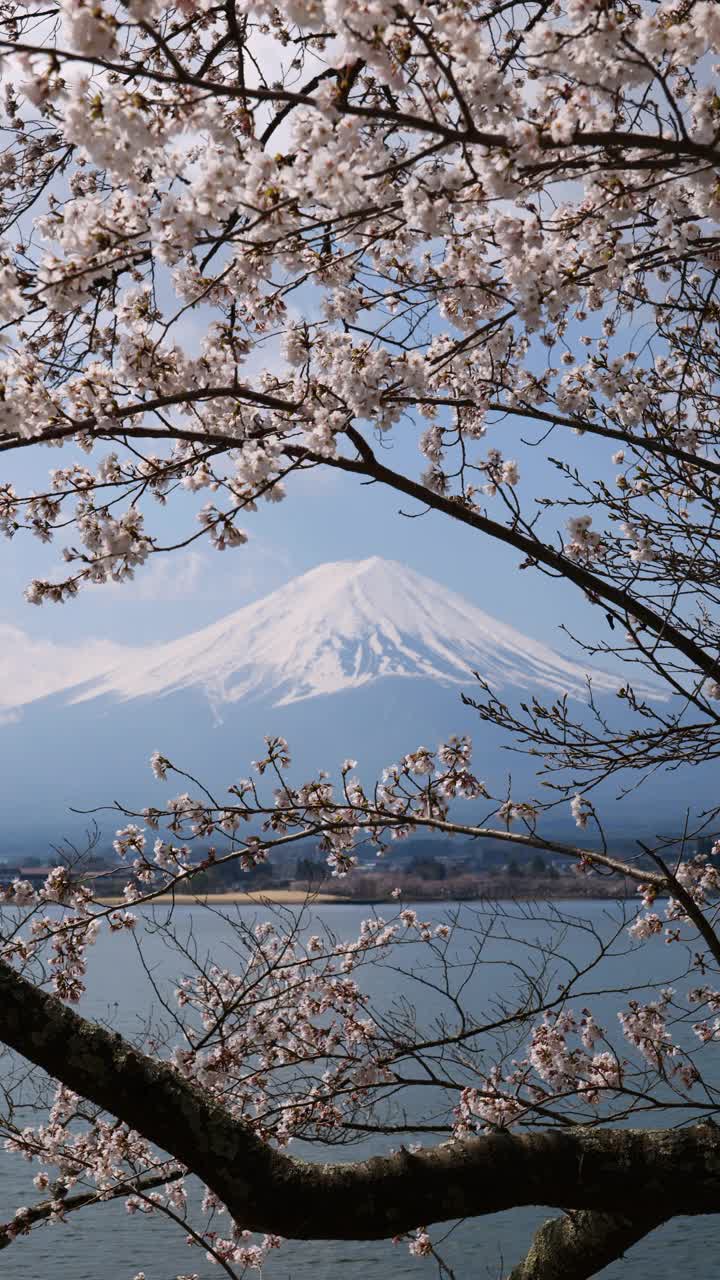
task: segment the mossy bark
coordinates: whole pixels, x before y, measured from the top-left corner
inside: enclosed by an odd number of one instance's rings
[[[589,1280],[613,1261],[623,1256],[628,1249],[666,1220],[668,1215],[663,1212],[652,1212],[636,1215],[581,1210],[571,1212],[547,1222],[537,1231],[528,1254],[509,1274],[508,1280]]]

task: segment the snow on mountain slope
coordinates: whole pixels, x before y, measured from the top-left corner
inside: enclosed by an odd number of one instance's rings
[[[255,603],[240,609],[218,622],[171,643],[126,650],[113,665],[74,692],[73,701],[84,701],[104,694],[126,699],[153,698],[184,689],[201,688],[215,705],[262,698],[277,706],[357,688],[383,677],[423,679],[470,686],[475,669],[496,688],[512,687],[582,696],[585,691],[585,668],[487,615],[455,593],[397,563],[375,557],[364,561],[324,564]],[[593,685],[597,692],[615,692],[622,679],[593,670]]]

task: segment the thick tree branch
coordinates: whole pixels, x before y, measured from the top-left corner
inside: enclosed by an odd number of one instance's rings
[[[720,1132],[712,1125],[676,1130],[577,1129],[516,1134],[503,1133],[347,1164],[319,1164],[290,1158],[265,1145],[245,1122],[235,1119],[166,1064],[148,1058],[119,1036],[93,1024],[0,962],[0,1040],[68,1086],[137,1130],[199,1176],[222,1199],[237,1222],[249,1229],[275,1232],[289,1238],[342,1239],[380,1239],[413,1229],[420,1223],[458,1219],[530,1204],[621,1213],[631,1201],[638,1213],[689,1214],[717,1211],[720,1195]]]
[[[634,1215],[588,1211],[573,1212],[547,1222],[537,1231],[528,1254],[509,1274],[508,1280],[591,1280],[599,1271],[624,1254],[626,1250],[666,1220],[668,1216],[665,1212],[650,1210],[646,1213]]]

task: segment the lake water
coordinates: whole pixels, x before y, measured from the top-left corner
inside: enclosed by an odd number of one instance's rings
[[[51,1275],[66,1280],[130,1280],[141,1270],[148,1280],[174,1280],[177,1275],[197,1275],[203,1280],[223,1274],[198,1248],[187,1247],[183,1231],[160,1216],[128,1216],[122,1202],[94,1207],[70,1216],[67,1223],[38,1229],[0,1252],[2,1280],[43,1280]],[[365,1277],[430,1277],[438,1272],[433,1259],[412,1259],[403,1243],[289,1243],[271,1257],[265,1269],[266,1280],[336,1280],[340,1268],[345,1280],[360,1280]],[[683,1280],[706,1280],[715,1273],[720,1241],[720,1218],[676,1219],[638,1244],[625,1259],[601,1273],[608,1280],[657,1280],[683,1275]],[[535,1228],[550,1215],[548,1211],[522,1209],[477,1219],[455,1228],[439,1248],[458,1280],[499,1280],[526,1251]],[[102,936],[94,949],[84,1011],[110,1021],[120,1030],[133,1031],[150,1009],[149,986],[131,939]],[[611,987],[627,982],[629,973],[649,983],[672,980],[679,961],[674,949],[659,944],[605,961],[600,985]],[[469,1009],[483,1007],[509,975],[501,966],[518,948],[498,939],[489,941],[464,998]],[[31,1204],[40,1197],[30,1182],[36,1169],[17,1156],[0,1151],[0,1221],[8,1221],[18,1204]],[[191,926],[198,952],[216,955],[220,963],[230,963],[225,950],[230,930],[220,917],[210,912],[187,907],[175,909],[175,925],[181,932]],[[315,908],[315,915],[340,937],[352,937],[368,908],[348,905]],[[143,947],[159,984],[177,972],[157,939],[149,936]],[[566,909],[589,920],[597,930],[608,930],[612,904],[573,902]],[[561,954],[580,965],[591,955],[592,935],[574,931],[563,940]],[[530,940],[549,936],[550,925],[529,920],[514,923],[513,932]],[[364,983],[379,1000],[389,999],[388,974],[365,971]],[[423,904],[418,910],[422,918],[438,922],[446,917],[447,906]],[[610,996],[593,1001],[593,1008],[614,1017],[617,1000]],[[433,995],[424,987],[421,1007],[426,1020],[433,1018]],[[354,1158],[362,1153],[358,1148],[332,1153],[331,1158]],[[430,1232],[437,1245],[449,1232],[447,1224]],[[238,907],[239,916],[249,920],[265,913]]]

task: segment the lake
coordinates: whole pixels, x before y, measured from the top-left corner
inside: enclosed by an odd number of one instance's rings
[[[160,1216],[127,1216],[123,1202],[83,1210],[64,1223],[38,1229],[0,1253],[2,1280],[42,1280],[51,1275],[67,1280],[130,1280],[142,1270],[147,1280],[174,1280],[178,1276],[196,1275],[204,1280],[223,1274],[198,1248],[187,1246],[183,1231]],[[345,1280],[438,1274],[434,1260],[411,1258],[404,1243],[289,1243],[271,1256],[264,1273],[268,1280],[336,1280],[340,1268]],[[499,1280],[525,1252],[535,1228],[550,1215],[548,1211],[520,1209],[475,1220],[450,1231],[447,1225],[434,1228],[430,1235],[459,1280]],[[662,1280],[682,1274],[684,1280],[707,1280],[720,1250],[720,1218],[677,1219],[654,1233],[601,1274],[608,1280]],[[148,985],[131,938],[101,934],[91,956],[88,991],[82,1011],[110,1021],[119,1030],[133,1031],[151,1009]],[[633,977],[651,983],[671,981],[679,964],[675,950],[660,943],[646,946],[631,956],[619,955],[604,961],[602,984],[609,988]],[[16,1155],[0,1152],[0,1221],[10,1220],[16,1207],[41,1198],[30,1181],[37,1168]],[[195,945],[227,964],[228,925],[217,914],[191,907],[177,907],[174,920],[180,932],[191,926]],[[489,941],[464,997],[469,1008],[482,1006],[508,977],[500,963],[513,954],[513,946],[500,938]],[[348,904],[313,909],[319,925],[326,924],[340,937],[352,937],[369,909]],[[144,938],[144,953],[160,986],[178,973],[156,936]],[[564,904],[573,915],[586,918],[598,930],[606,929],[617,908],[607,902],[575,902]],[[592,945],[592,935],[574,932],[562,942],[565,959],[582,965]],[[379,1001],[391,999],[387,974],[363,970],[360,979]],[[512,928],[528,940],[548,937],[550,926],[540,921],[520,920]],[[448,904],[421,904],[417,909],[422,918],[437,923],[446,918]],[[601,1016],[613,1017],[618,1002],[608,995],[592,1002]],[[423,987],[422,1010],[427,1021],[433,1017],[433,993]],[[368,1149],[352,1147],[345,1151],[334,1148],[329,1158],[356,1158]],[[249,920],[268,914],[252,907],[239,907],[239,917]],[[402,994],[404,979],[397,979],[397,992]],[[470,908],[462,908],[468,924]]]

